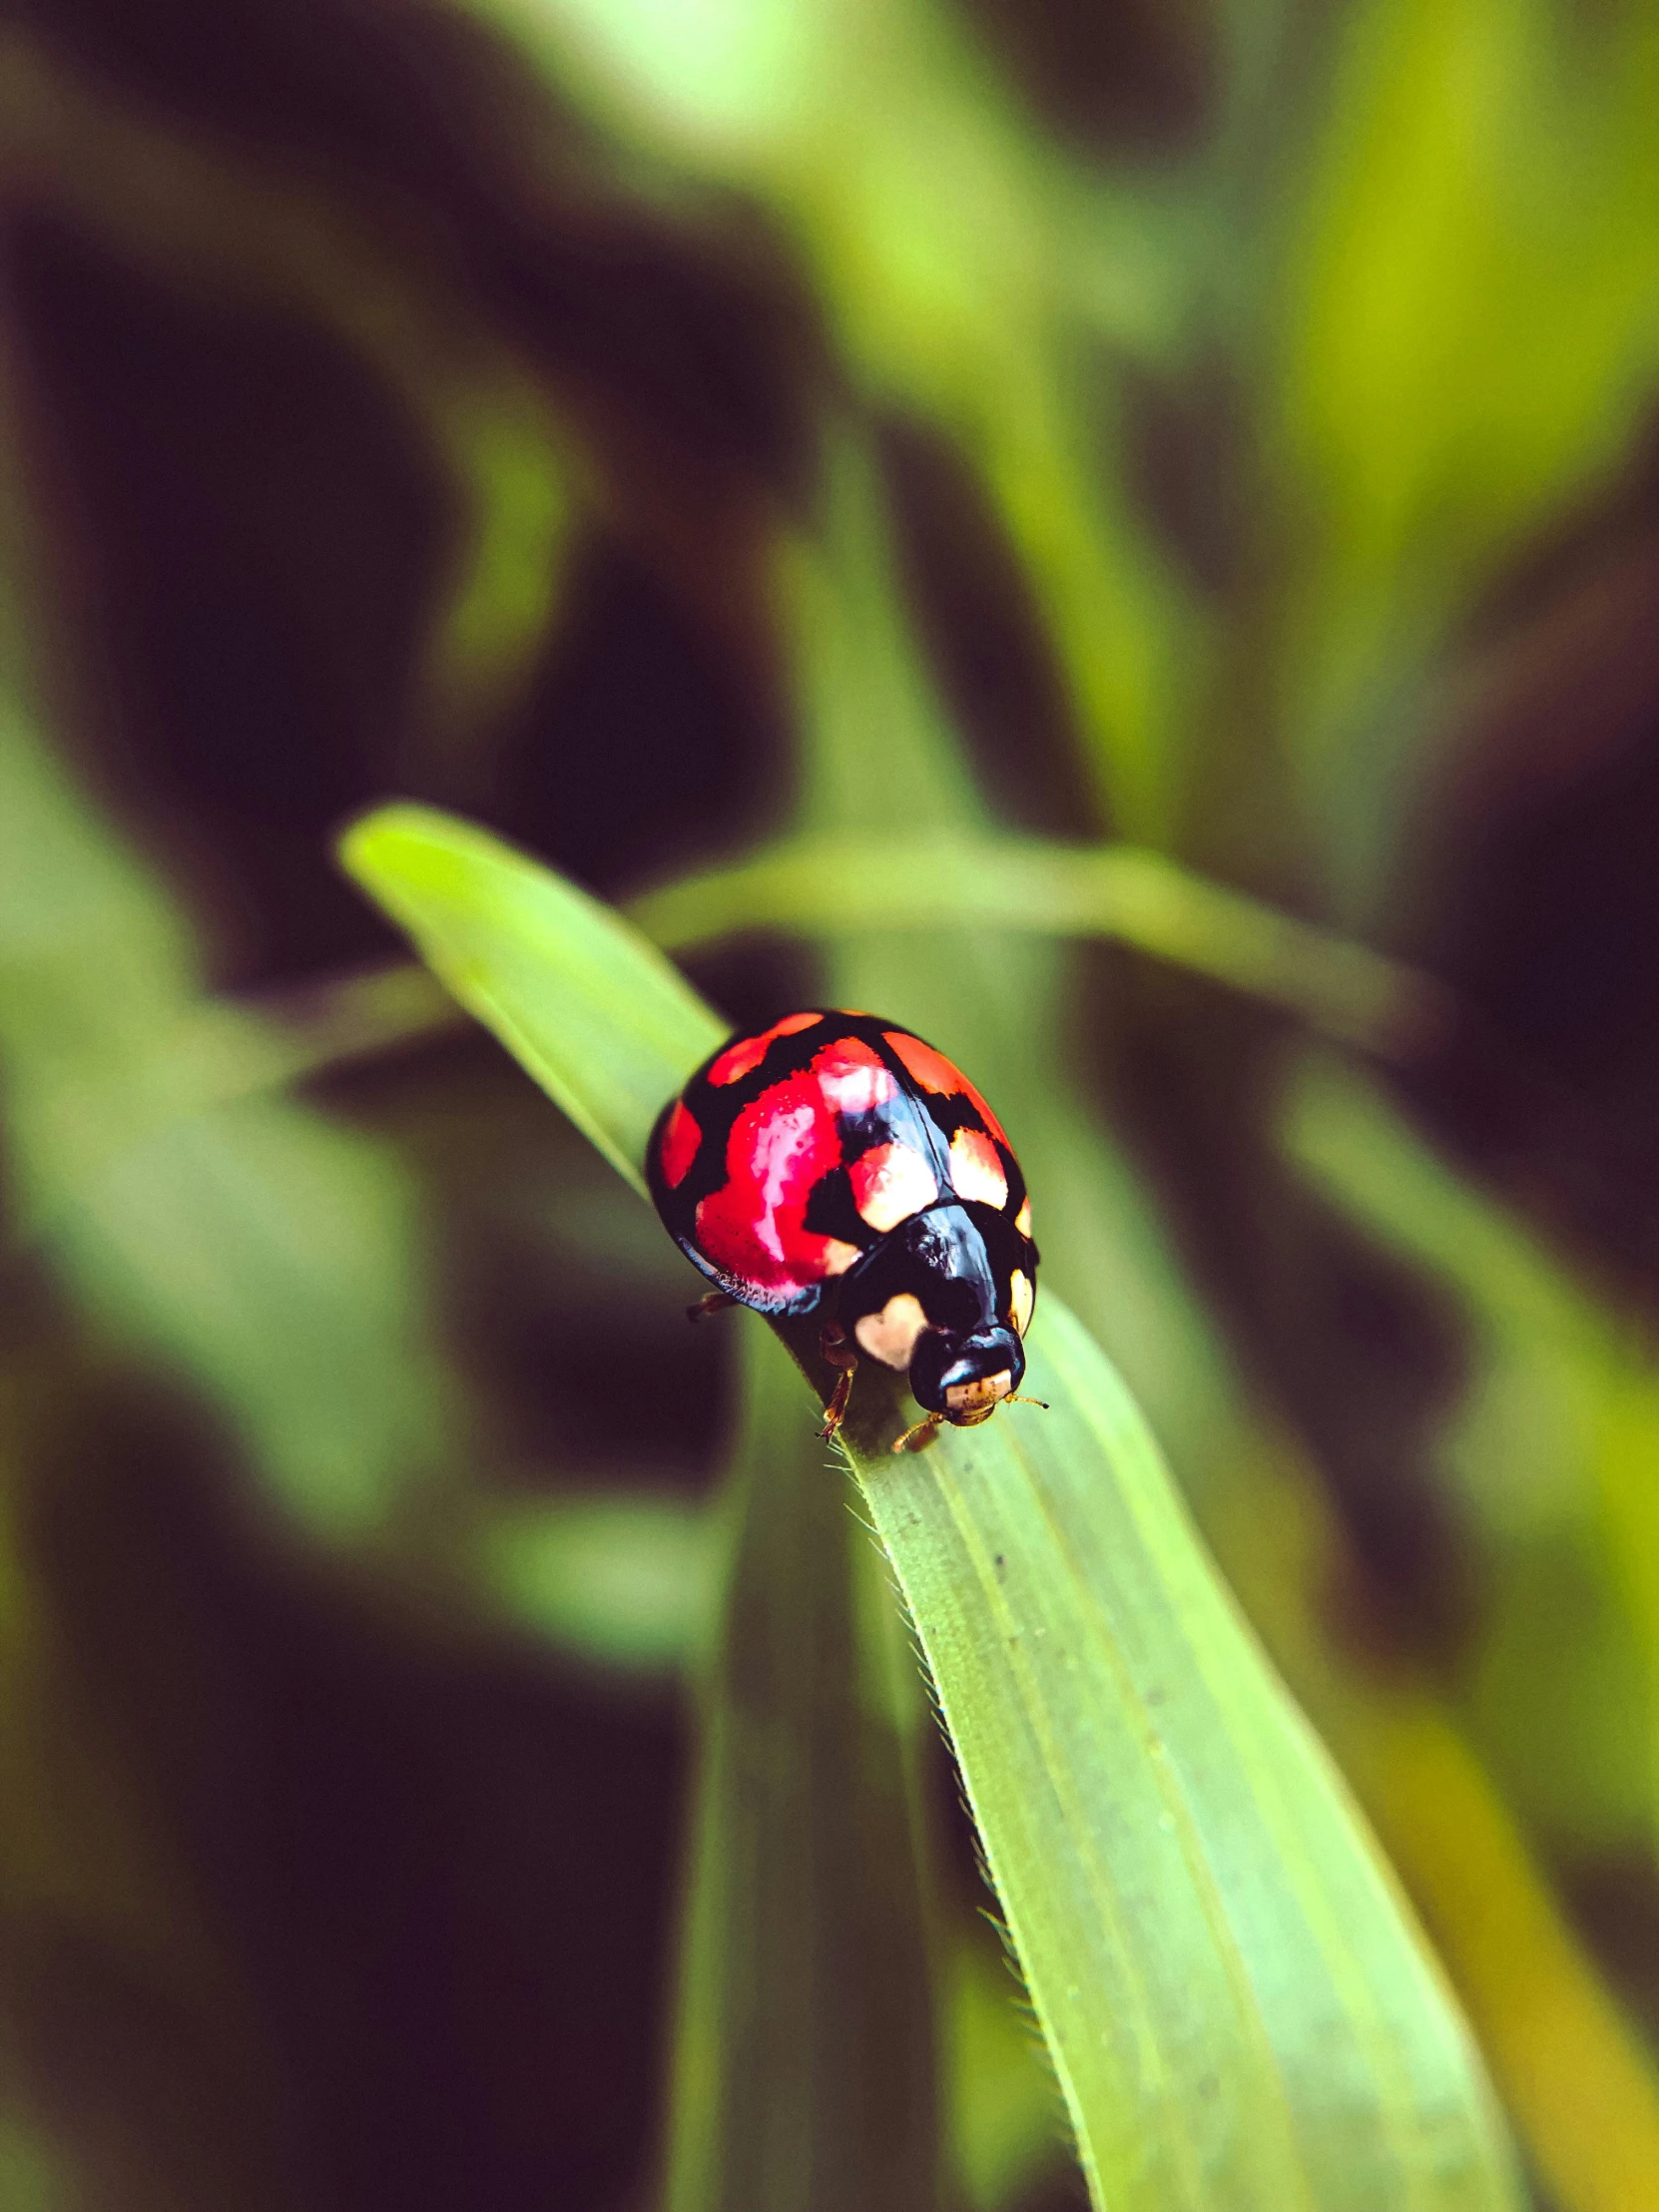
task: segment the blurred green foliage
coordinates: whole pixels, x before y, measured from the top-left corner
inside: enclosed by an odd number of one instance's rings
[[[1192,0],[1145,3],[334,0],[284,15],[264,1],[14,0],[0,13],[6,685],[0,739],[0,2196],[27,2206],[642,2206],[657,2201],[688,1702],[721,1579],[728,1343],[683,1328],[684,1268],[647,1217],[492,1046],[463,1036],[327,862],[337,822],[389,790],[466,809],[658,923],[735,1022],[823,993],[908,1018],[970,1066],[1019,1142],[1043,1223],[1045,1274],[1125,1372],[1252,1622],[1368,1811],[1474,2026],[1542,2207],[1643,2212],[1659,2195],[1655,1317],[1659,1290],[1655,282],[1657,26],[1639,0]],[[936,1828],[934,1989],[954,2184],[975,2208],[1076,2202],[1048,2085],[974,1924],[983,1900],[937,1747],[917,1736],[917,1788]]]

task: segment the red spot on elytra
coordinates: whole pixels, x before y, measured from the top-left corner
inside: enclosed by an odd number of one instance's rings
[[[809,1069],[772,1085],[737,1115],[727,1146],[728,1183],[701,1201],[697,1210],[698,1246],[717,1266],[767,1292],[790,1299],[830,1274],[835,1240],[805,1230],[805,1214],[815,1184],[840,1161],[835,1111],[815,1074]]]
[[[937,1095],[963,1095],[968,1099],[992,1136],[1006,1146],[1007,1140],[1001,1125],[978,1090],[965,1075],[942,1055],[911,1034],[900,1031],[885,1031],[884,1039],[918,1084]]]
[[[670,1116],[661,1141],[660,1158],[664,1179],[670,1189],[678,1188],[693,1164],[700,1146],[702,1133],[697,1121],[682,1101],[677,1101]]]
[[[735,1042],[719,1055],[709,1067],[707,1080],[715,1086],[727,1086],[740,1080],[759,1066],[773,1043],[783,1037],[803,1031],[823,1019],[822,1013],[809,1011],[786,1016],[762,1034]]]

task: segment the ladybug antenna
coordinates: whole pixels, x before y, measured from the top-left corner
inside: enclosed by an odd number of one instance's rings
[[[1011,1392],[1006,1394],[1000,1402],[1006,1404],[1017,1402],[1035,1405],[1045,1410],[1050,1409],[1049,1401],[1040,1400],[1032,1396]]]

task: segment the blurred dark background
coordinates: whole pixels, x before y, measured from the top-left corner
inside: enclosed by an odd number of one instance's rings
[[[1659,1237],[1659,574],[1653,25],[1640,7],[1069,5],[634,8],[17,0],[0,12],[6,498],[17,671],[0,768],[0,1031],[6,1242],[0,1303],[1,2180],[18,2207],[643,2208],[657,2156],[688,1736],[680,1677],[730,1410],[726,1343],[684,1327],[685,1270],[655,1226],[491,1043],[450,1018],[330,858],[339,825],[389,793],[463,810],[614,899],[808,827],[894,838],[920,823],[857,682],[812,662],[779,588],[778,547],[822,530],[829,477],[855,447],[881,521],[864,576],[933,702],[933,784],[1000,834],[1133,843],[1432,979],[1439,1019],[1354,1050],[1211,960],[1092,940],[1061,953],[982,1085],[1000,1099],[1058,1070],[1135,1220],[1055,1264],[1144,1396],[1225,1566],[1378,1822],[1457,1980],[1550,2202],[1610,2204],[1513,2069],[1502,1948],[1450,1933],[1451,1900],[1485,1879],[1472,1830],[1425,1831],[1339,1715],[1398,1692],[1432,1700],[1638,2085],[1659,2018],[1659,1892],[1654,1879]],[[1056,2127],[1018,2030],[955,2043],[972,2119],[957,2122],[964,2203],[1067,2205]],[[817,993],[825,950],[806,926],[694,946],[687,966],[738,1026]],[[1035,1189],[1107,1189],[1099,1155],[1036,1132]],[[939,1772],[951,1914],[975,1912],[973,1855]]]

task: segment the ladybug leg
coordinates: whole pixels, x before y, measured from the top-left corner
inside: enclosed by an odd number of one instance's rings
[[[724,1292],[714,1291],[707,1294],[695,1304],[687,1308],[688,1319],[695,1322],[740,1303]]]
[[[890,1447],[893,1454],[926,1449],[936,1440],[939,1428],[945,1416],[939,1413],[930,1413],[921,1421],[904,1432]]]
[[[834,1390],[830,1403],[825,1409],[824,1438],[829,1439],[835,1435],[842,1423],[857,1363],[857,1357],[838,1322],[828,1322],[821,1332],[820,1353],[828,1364],[839,1371]]]

